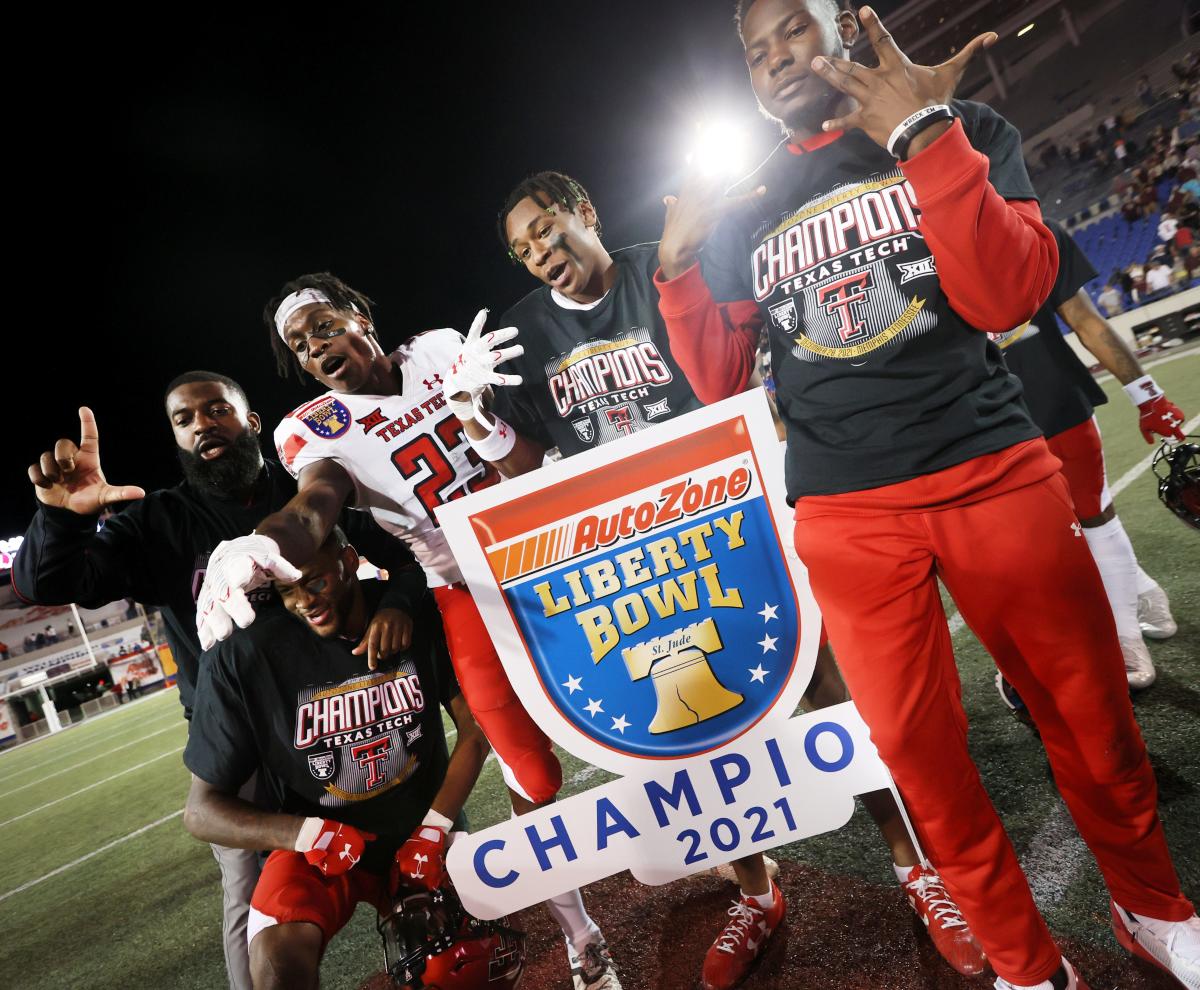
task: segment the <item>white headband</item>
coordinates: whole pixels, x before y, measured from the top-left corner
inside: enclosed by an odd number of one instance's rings
[[[282,300],[275,313],[274,319],[279,337],[286,342],[285,327],[287,320],[300,308],[315,303],[321,303],[332,306],[331,300],[319,290],[311,288],[305,288],[299,291],[291,293]]]

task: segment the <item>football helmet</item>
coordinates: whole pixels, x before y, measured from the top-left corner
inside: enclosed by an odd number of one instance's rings
[[[494,922],[481,921],[467,914],[453,890],[445,886],[432,891],[401,887],[394,900],[391,913],[378,919],[377,928],[384,942],[385,968],[397,987],[407,990],[514,990],[520,983],[525,961],[525,934],[506,927],[504,918]]]
[[[1191,434],[1182,443],[1164,442],[1155,454],[1152,463],[1152,468],[1158,480],[1158,496],[1168,509],[1186,523],[1194,528],[1200,529],[1200,435]]]

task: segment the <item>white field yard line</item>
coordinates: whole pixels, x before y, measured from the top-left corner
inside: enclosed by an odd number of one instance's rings
[[[0,902],[74,868],[103,853],[146,832],[178,817],[183,814],[183,809],[179,809],[122,837],[116,839],[88,853],[33,880],[27,882],[9,891],[0,894]]]
[[[1035,901],[1043,912],[1059,905],[1087,858],[1089,851],[1076,830],[1072,819],[1063,801],[1056,797],[1054,805],[1019,858],[1021,866],[1027,878]]]
[[[64,732],[70,732],[68,737],[59,733],[44,735],[10,747],[0,753],[0,762],[12,754],[27,748],[54,741],[61,741],[65,738],[73,742],[79,741],[83,744],[81,748],[86,749],[100,738],[93,733],[87,731],[94,724],[114,715],[122,714],[135,707],[142,705],[149,705],[161,697],[178,698],[173,687],[157,693],[152,697],[131,702],[90,717],[84,723],[73,723],[64,727]],[[156,722],[169,712],[147,716],[146,722],[140,722],[121,727],[112,731],[119,733],[131,728],[141,727],[148,722]],[[24,767],[0,778],[0,783],[30,768]]]
[[[157,730],[146,735],[107,750],[97,755],[73,764],[65,768],[43,776],[36,780],[0,794],[0,799],[6,798],[23,790],[37,785],[58,776],[72,771],[97,760],[109,758],[113,752],[139,744],[148,739],[179,728],[183,728],[185,724],[181,721]]]
[[[1159,445],[1155,445],[1152,451],[1139,461],[1114,483],[1110,487],[1110,494],[1114,500],[1122,492],[1141,477],[1151,466]],[[954,636],[965,627],[965,621],[959,612],[955,611],[948,621],[950,635]],[[1183,428],[1185,433],[1189,434],[1195,431],[1200,424],[1200,414],[1185,423]]]
[[[45,760],[22,768],[0,778],[0,786],[24,774],[54,764],[58,764],[71,759],[77,754],[84,753],[99,747],[104,747],[125,734],[127,730],[145,729],[160,724],[169,718],[172,722],[168,729],[177,725],[186,726],[186,722],[182,719],[181,715],[169,710],[168,711],[121,728],[111,736],[94,738],[88,745],[66,749]],[[123,743],[113,749],[121,748],[129,743]],[[113,751],[106,748],[105,753]]]
[[[51,807],[71,799],[118,778],[126,775],[167,757],[182,752],[185,746],[180,746],[143,762],[125,769],[54,800],[39,806],[14,817],[0,822],[0,828],[16,822]]]

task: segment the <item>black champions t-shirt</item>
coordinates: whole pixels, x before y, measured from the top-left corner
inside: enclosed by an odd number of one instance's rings
[[[658,308],[658,292],[652,280],[658,265],[657,244],[650,242],[612,252],[617,278],[608,293],[591,309],[568,309],[555,302],[547,285],[532,291],[503,315],[501,325],[518,327],[525,354],[501,367],[503,371],[523,375],[522,386],[495,388],[495,412],[521,433],[569,456],[703,406],[670,352],[666,329]]]
[[[936,263],[919,229],[915,193],[892,157],[861,131],[852,131],[813,151],[797,155],[782,143],[761,167],[733,190],[740,193],[764,184],[767,193],[756,204],[725,219],[702,254],[702,271],[716,301],[755,300],[769,332],[778,410],[787,427],[786,481],[790,502],[802,496],[868,490],[928,474],[1039,435],[1020,402],[1021,384],[1007,371],[997,347],[950,308],[939,284]],[[989,180],[1004,199],[1036,199],[1022,160],[1019,132],[988,107],[965,101],[953,102],[971,144],[990,159]]]
[[[419,825],[443,781],[449,760],[440,709],[460,692],[441,640],[440,623],[432,610],[415,617],[412,646],[370,672],[365,658],[350,655],[358,639],[324,639],[309,631],[304,622],[281,608],[260,616],[255,623],[213,648],[202,664],[184,762],[198,778],[232,793],[261,765],[276,808],[292,814],[333,819],[376,834],[380,840],[369,845],[362,864],[376,873],[387,869],[393,853]],[[378,582],[362,582],[372,615],[379,597]]]
[[[1008,367],[1023,382],[1025,403],[1035,423],[1049,438],[1089,420],[1096,405],[1107,403],[1107,397],[1060,331],[1056,311],[1097,274],[1090,262],[1058,221],[1045,220],[1047,227],[1054,233],[1059,249],[1059,268],[1056,281],[1048,299],[1028,323],[1013,330],[991,336],[1001,349]]]

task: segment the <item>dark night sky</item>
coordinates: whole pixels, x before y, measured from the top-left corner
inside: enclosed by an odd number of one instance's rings
[[[160,398],[164,384],[180,371],[204,367],[239,379],[269,428],[312,390],[277,379],[259,313],[281,282],[304,272],[329,268],[377,300],[376,319],[385,346],[431,326],[465,328],[480,305],[499,312],[535,285],[526,272],[508,266],[494,233],[494,215],[508,189],[530,171],[551,167],[572,173],[589,187],[612,247],[659,237],[662,195],[675,189],[691,129],[700,117],[731,116],[746,124],[749,163],[770,149],[778,133],[756,114],[727,0],[590,1],[571,5],[503,4],[469,14],[472,5],[374,4],[370,13],[334,13],[325,5],[310,16],[174,7],[171,25],[114,16],[43,25],[37,48],[27,50],[7,134],[11,234],[23,298],[6,364],[9,389],[29,396],[4,432],[0,539],[23,531],[35,505],[24,469],[60,435],[77,439],[77,406],[91,404],[99,419],[102,461],[109,481],[153,488],[176,483],[177,465]]]

